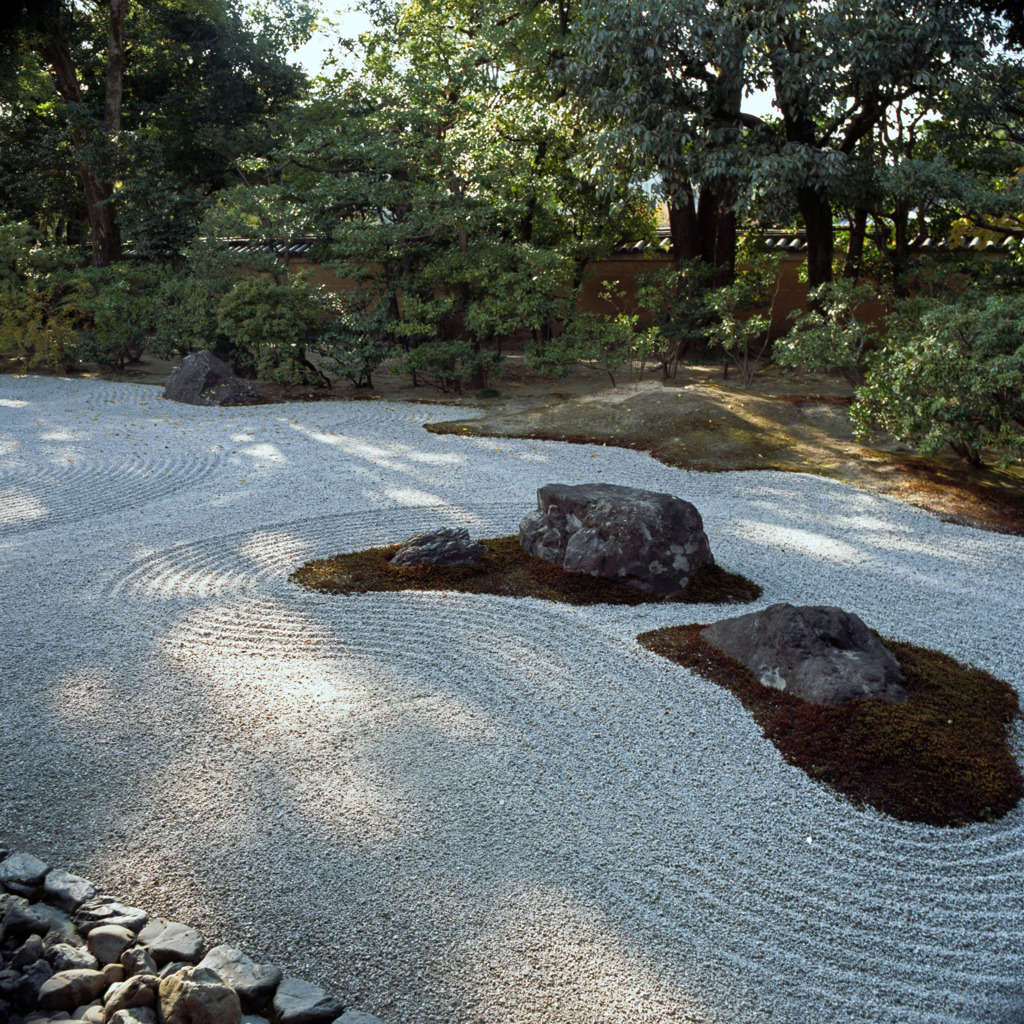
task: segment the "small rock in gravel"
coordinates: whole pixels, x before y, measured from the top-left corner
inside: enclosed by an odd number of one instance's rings
[[[339,1000],[322,989],[302,980],[294,978],[285,978],[278,986],[273,1002],[273,1007],[279,1024],[329,1024],[340,1016],[345,1007]]]
[[[140,974],[113,986],[106,993],[104,1005],[104,1019],[109,1022],[118,1011],[125,1010],[132,1010],[138,1007],[152,1007],[156,1005],[160,979],[153,974]]]
[[[157,966],[147,951],[139,946],[125,950],[121,957],[121,964],[124,968],[126,977],[131,977],[138,974],[157,974]]]
[[[363,1011],[355,1009],[350,1009],[341,1015],[333,1024],[384,1024],[379,1018]]]
[[[185,925],[160,918],[154,918],[139,932],[138,941],[147,951],[158,966],[176,961],[194,964],[201,960],[203,948],[203,939],[198,931]]]
[[[16,894],[28,897],[40,886],[50,866],[29,853],[13,853],[0,862],[0,884],[8,890]]]
[[[14,953],[9,964],[10,969],[19,970],[35,962],[44,956],[45,950],[42,938],[37,934],[32,934],[25,941]]]
[[[77,947],[64,943],[58,943],[49,947],[45,955],[55,972],[60,972],[77,969],[88,969],[95,970],[99,968],[99,962],[84,946]]]
[[[274,966],[257,964],[239,950],[227,945],[219,945],[209,951],[199,966],[215,970],[238,994],[243,1011],[259,1009],[266,1005],[273,996],[282,978],[282,971]]]
[[[61,869],[53,869],[46,874],[44,881],[44,889],[51,902],[62,909],[73,912],[79,907],[81,903],[96,896],[97,888],[91,881],[69,873]]]
[[[41,1009],[58,1009],[71,1010],[97,998],[106,987],[106,979],[100,971],[80,969],[56,973],[44,983],[39,995],[39,1005]]]
[[[237,995],[220,977],[216,972],[209,969],[190,966],[162,980],[159,987],[159,1015],[161,1024],[241,1024],[241,1009]]]
[[[75,922],[83,935],[87,935],[92,929],[102,925],[115,925],[124,927],[135,933],[139,932],[148,922],[148,914],[143,910],[127,906],[110,896],[104,895],[91,898],[80,905],[75,916]]]
[[[119,925],[98,925],[89,931],[87,941],[88,951],[102,964],[119,964],[121,956],[135,941],[135,933],[127,928]]]

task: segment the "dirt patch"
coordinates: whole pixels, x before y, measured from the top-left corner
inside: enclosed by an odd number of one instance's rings
[[[267,382],[255,382],[262,399],[272,402],[323,400],[384,400],[439,403],[478,408],[485,416],[429,425],[431,431],[466,435],[515,437],[614,445],[648,451],[661,462],[682,468],[709,471],[768,469],[817,473],[908,502],[950,521],[1024,536],[1024,468],[1001,469],[992,464],[973,470],[951,454],[923,458],[900,444],[880,442],[869,447],[854,441],[848,412],[853,390],[840,377],[802,372],[784,373],[773,366],[759,372],[749,390],[724,377],[721,364],[682,364],[674,381],[660,381],[650,370],[643,379],[612,384],[605,372],[582,366],[564,379],[543,378],[526,367],[520,353],[511,353],[486,392],[442,392],[426,386],[414,386],[408,375],[383,371],[375,373],[373,389],[356,389],[341,381],[330,388],[291,387]],[[123,374],[88,372],[81,375],[142,383],[164,383],[177,362],[144,357]]]

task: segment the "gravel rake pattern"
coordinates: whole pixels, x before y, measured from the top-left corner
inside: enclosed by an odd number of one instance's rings
[[[476,537],[511,533],[539,483],[594,475],[681,494],[701,508],[718,561],[766,585],[763,602],[825,600],[858,610],[872,626],[983,664],[1022,687],[1019,577],[1024,541],[964,530],[826,481],[773,474],[684,475],[631,452],[421,435],[420,421],[438,411],[360,403],[202,412],[193,425],[197,456],[220,446],[225,476],[146,503],[138,512],[149,533],[130,544],[112,520],[95,518],[94,551],[30,531],[8,538],[0,595],[0,679],[11,729],[0,730],[0,762],[5,766],[0,838],[104,882],[131,902],[179,920],[340,993],[390,1024],[504,1021],[557,1024],[599,1021],[1011,1024],[1024,1016],[1024,814],[954,830],[906,824],[849,806],[781,760],[729,693],[636,646],[640,630],[723,614],[709,607],[569,608],[538,601],[443,593],[328,596],[302,591],[286,578],[301,560],[398,540],[427,526],[465,524]],[[75,441],[137,399],[138,388],[105,388],[95,401],[81,385],[82,417],[64,415]],[[0,379],[0,398],[27,398],[54,420],[68,404],[63,385],[28,383]],[[232,440],[279,454],[269,465],[233,461]],[[0,407],[0,438],[12,433]]]

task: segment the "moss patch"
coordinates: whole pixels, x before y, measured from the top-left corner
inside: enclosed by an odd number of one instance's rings
[[[784,692],[763,686],[745,667],[700,639],[701,624],[655,630],[638,636],[641,645],[733,691],[787,760],[859,805],[868,804],[900,820],[950,827],[1002,817],[1024,796],[1024,779],[1007,743],[1008,726],[1021,715],[1017,694],[1008,684],[979,669],[965,667],[942,653],[892,641],[884,641],[900,665],[909,700],[899,705],[876,700],[860,700],[833,707],[812,705]]]
[[[399,546],[380,547],[308,562],[291,574],[290,581],[312,590],[337,594],[411,590],[424,591],[452,590],[467,593],[481,593],[520,597],[533,597],[575,605],[607,604],[632,605],[670,601],[722,604],[751,602],[761,596],[762,588],[741,575],[727,572],[717,566],[706,566],[695,575],[683,595],[667,598],[647,594],[626,585],[582,574],[565,572],[561,567],[526,554],[516,536],[482,540],[489,551],[471,566],[414,566],[393,568],[388,561]]]

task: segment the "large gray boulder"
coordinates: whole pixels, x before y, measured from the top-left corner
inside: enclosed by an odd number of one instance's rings
[[[259,395],[249,382],[237,376],[229,366],[210,352],[204,350],[184,357],[181,365],[172,372],[165,386],[163,398],[181,403],[204,406],[225,406],[249,404],[259,400]]]
[[[520,543],[528,554],[562,566],[566,571],[583,573],[624,583],[646,592],[666,596],[681,593],[700,567],[714,563],[699,511],[691,503],[667,494],[608,484],[567,485],[550,483],[538,489],[538,511],[525,515],[519,527]]]
[[[474,564],[487,550],[485,546],[472,541],[466,527],[456,528],[441,528],[415,534],[402,543],[391,558],[390,565],[394,567],[421,565],[440,565],[445,566]]]
[[[902,676],[894,657],[858,616],[835,607],[775,604],[762,611],[722,620],[701,630],[701,639],[743,664],[766,686],[781,690],[814,704],[834,705],[857,699],[874,698],[892,702],[905,701],[908,695],[900,684]]]
[[[0,885],[11,892],[24,897],[30,896],[42,884],[49,867],[46,863],[28,853],[19,852],[10,855],[0,862]]]
[[[257,964],[241,951],[228,945],[218,945],[209,951],[198,966],[216,971],[237,994],[244,1012],[262,1008],[270,1001],[282,979],[282,971],[275,966]]]
[[[203,955],[203,941],[200,933],[194,928],[158,917],[150,920],[138,935],[139,944],[146,950],[158,967],[174,962],[197,963]]]

